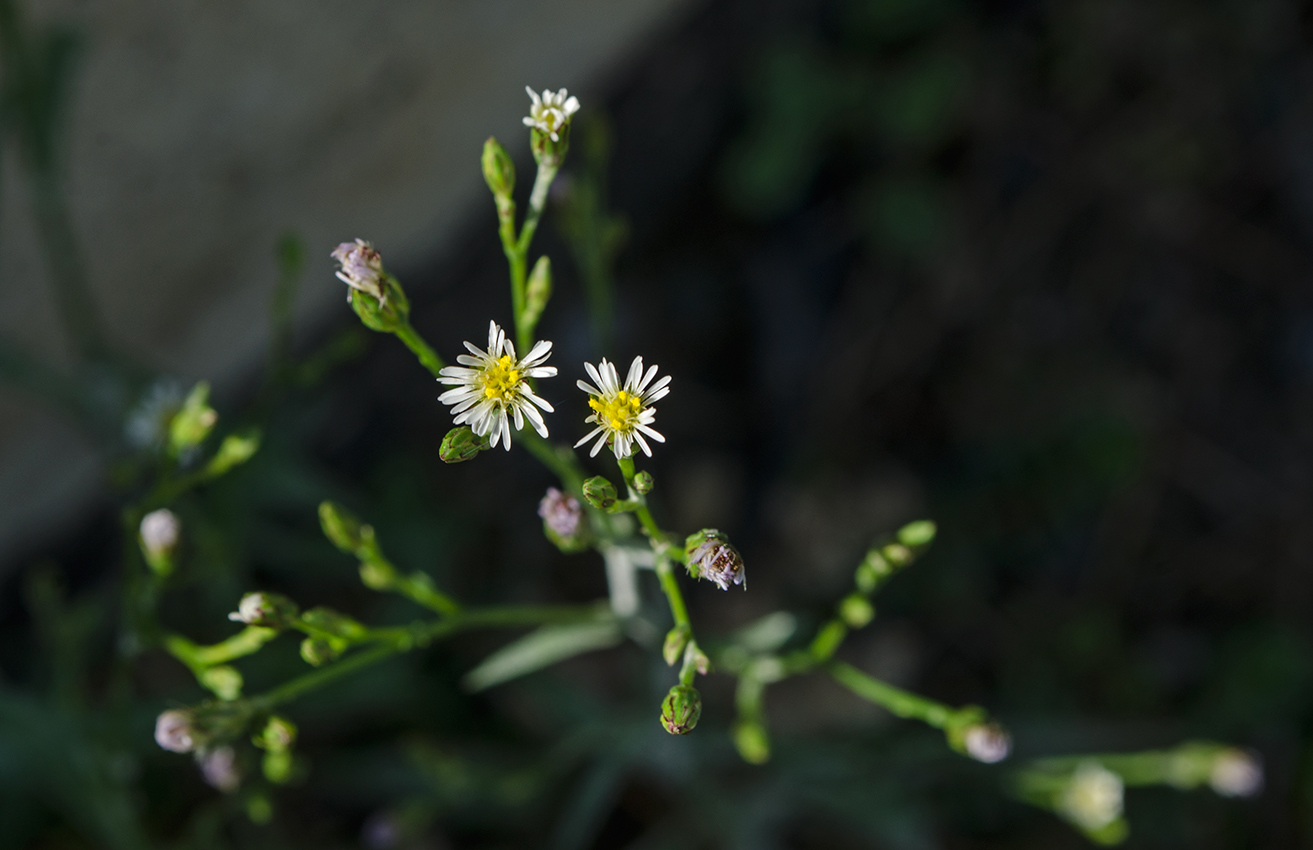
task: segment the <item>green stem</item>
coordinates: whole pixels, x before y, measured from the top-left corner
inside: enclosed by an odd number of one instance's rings
[[[277,630],[256,626],[248,626],[240,632],[225,640],[215,644],[206,646],[197,645],[181,635],[169,634],[164,636],[163,644],[167,651],[190,668],[212,666],[225,663],[254,653],[277,635]]]
[[[547,441],[530,428],[526,428],[521,434],[520,440],[526,447],[547,469],[557,476],[569,491],[577,497],[582,497],[582,489],[584,477],[583,471],[576,456],[572,450],[564,446],[557,446]]]
[[[422,365],[436,377],[440,377],[440,371],[445,365],[441,358],[423,339],[408,321],[396,330],[395,334],[417,357]]]
[[[501,239],[510,265],[513,311],[516,330],[516,343],[521,354],[528,352],[532,343],[531,332],[525,312],[529,249],[545,207],[549,189],[560,167],[539,163],[524,222],[517,237],[513,236],[514,229],[513,220],[508,228],[505,216],[501,216]]]
[[[658,555],[655,568],[661,587],[667,598],[675,625],[688,627],[691,633],[692,628],[685,603],[672,566],[672,561],[663,555]]]
[[[250,704],[254,712],[268,711],[356,671],[372,665],[390,656],[467,629],[482,628],[517,627],[553,623],[581,622],[605,616],[602,605],[583,606],[501,606],[468,610],[435,622],[424,624],[414,629],[399,630],[394,640],[349,656],[331,665],[309,672],[250,700]]]
[[[919,720],[939,729],[944,729],[958,712],[947,706],[895,687],[868,675],[845,663],[835,661],[826,665],[825,669],[839,682],[859,696],[884,707],[896,716]]]

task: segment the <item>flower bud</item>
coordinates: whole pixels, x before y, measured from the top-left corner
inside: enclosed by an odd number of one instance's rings
[[[840,616],[847,625],[853,628],[861,628],[869,624],[876,614],[873,605],[861,593],[853,593],[844,598],[840,603],[839,610]]]
[[[671,629],[666,636],[663,647],[663,657],[669,666],[673,666],[682,658],[691,637],[691,628],[686,624],[680,624]]]
[[[259,592],[252,592],[244,595],[240,601],[238,611],[229,614],[230,620],[250,625],[279,629],[287,628],[291,619],[295,618],[299,610],[298,606],[289,599],[278,594]]]
[[[366,543],[373,541],[373,528],[362,523],[354,515],[336,503],[326,500],[319,505],[319,516],[322,530],[325,535],[337,548],[345,553],[357,556],[366,548]]]
[[[215,425],[218,417],[217,412],[208,404],[209,384],[203,381],[197,383],[185,399],[181,408],[173,417],[169,425],[169,438],[170,454],[176,458],[203,442]]]
[[[180,538],[181,525],[179,519],[172,511],[163,508],[148,513],[142,520],[139,527],[139,540],[143,555],[148,565],[155,574],[161,577],[167,576],[173,570],[173,556]]]
[[[409,301],[397,280],[390,275],[384,274],[380,284],[385,297],[379,299],[367,292],[352,290],[349,294],[349,304],[365,326],[372,330],[389,333],[395,333],[409,323]]]
[[[202,776],[207,784],[224,793],[232,793],[240,787],[241,777],[237,767],[235,750],[230,746],[222,746],[207,752],[200,760]]]
[[[503,147],[494,137],[489,137],[485,143],[481,159],[482,171],[489,188],[496,197],[508,197],[512,195],[516,179],[515,165]]]
[[[382,592],[393,589],[396,585],[397,576],[395,570],[387,563],[376,561],[362,561],[359,566],[359,573],[362,583],[369,589]]]
[[[666,731],[673,735],[686,735],[694,729],[700,717],[702,708],[700,694],[694,687],[680,684],[671,688],[661,704],[661,722]]]
[[[194,714],[190,710],[175,709],[163,712],[158,716],[155,731],[155,740],[160,747],[173,752],[184,753],[196,749],[203,741],[203,736],[197,731]]]
[[[1093,760],[1081,764],[1072,774],[1058,800],[1058,811],[1076,825],[1087,832],[1099,832],[1110,826],[1121,817],[1123,810],[1124,783],[1120,777]]]
[[[528,278],[526,286],[523,319],[525,326],[531,328],[535,327],[545,308],[552,293],[552,276],[550,258],[544,254],[534,265]]]
[[[555,488],[548,488],[547,493],[539,503],[538,514],[543,520],[544,535],[563,551],[568,553],[580,551],[587,546],[588,531],[579,502],[574,497]]]
[[[770,759],[770,744],[768,735],[764,727],[758,721],[743,720],[733,725],[732,735],[735,746],[742,758],[749,763],[757,765],[763,764]]]
[[[1232,797],[1248,797],[1257,794],[1263,788],[1264,778],[1262,766],[1254,756],[1239,749],[1229,748],[1223,750],[1216,756],[1209,774],[1209,783],[1215,792],[1223,796]]]
[[[348,641],[363,639],[367,634],[365,627],[351,617],[323,606],[318,606],[304,612],[300,617],[301,623],[311,631],[324,632],[327,636],[343,638]]]
[[[908,547],[900,543],[892,543],[885,546],[881,549],[881,553],[892,567],[897,568],[905,566],[912,560],[913,554]]]
[[[933,521],[922,520],[910,523],[902,527],[897,533],[897,539],[902,545],[914,549],[928,546],[934,539],[938,528]]]
[[[531,145],[535,159],[543,167],[555,169],[560,167],[568,150],[571,118],[580,109],[577,98],[569,97],[566,88],[556,92],[544,90],[541,97],[531,89],[526,88],[532,101],[530,115],[524,119],[524,124],[531,128]]]
[[[1008,732],[996,723],[977,723],[967,727],[963,734],[963,743],[966,754],[976,760],[986,764],[992,764],[1004,760],[1010,754],[1012,741]]]
[[[304,661],[313,666],[319,666],[339,657],[346,647],[344,642],[330,640],[326,638],[314,637],[307,637],[302,642],[300,648],[300,654]]]
[[[440,446],[439,455],[444,462],[451,464],[464,462],[472,459],[477,456],[479,452],[488,448],[489,444],[487,439],[476,435],[469,426],[460,426],[449,431],[445,436]]]
[[[224,438],[217,452],[207,465],[206,470],[209,475],[214,476],[222,475],[234,467],[246,462],[258,451],[261,441],[260,431],[256,429],[242,434],[231,434]]]
[[[745,569],[741,555],[729,542],[728,537],[715,529],[704,529],[689,536],[686,541],[685,548],[687,568],[691,576],[710,580],[723,590],[727,590],[731,584],[740,585],[745,583]]]
[[[607,510],[614,506],[617,500],[617,493],[615,488],[609,480],[602,476],[596,476],[586,480],[582,488],[584,499],[593,507],[603,510]]]
[[[229,701],[239,699],[244,682],[240,671],[230,665],[221,665],[203,669],[197,676],[199,683],[212,692],[222,700]]]
[[[654,480],[652,475],[646,471],[640,471],[634,476],[633,483],[634,490],[640,494],[645,495],[651,492],[654,487]]]
[[[273,751],[285,751],[293,745],[297,735],[297,727],[293,722],[282,717],[275,715],[270,717],[262,729],[252,738],[252,742],[257,748]]]
[[[284,784],[292,778],[293,760],[291,752],[287,750],[270,750],[265,753],[262,760],[262,772],[267,780],[275,784]]]

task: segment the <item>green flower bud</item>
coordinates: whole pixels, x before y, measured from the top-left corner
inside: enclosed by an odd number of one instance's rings
[[[246,800],[246,815],[252,823],[259,825],[267,824],[272,818],[274,813],[272,804],[267,795],[260,792],[254,792]]]
[[[278,594],[260,592],[246,593],[240,601],[238,611],[229,614],[230,620],[246,624],[278,629],[286,628],[299,611],[299,607],[289,599]]]
[[[307,637],[302,642],[300,648],[300,654],[304,661],[313,666],[318,666],[338,658],[346,647],[345,642],[321,637]]]
[[[704,578],[713,582],[722,590],[727,590],[731,584],[740,585],[745,584],[745,568],[741,555],[729,542],[727,536],[715,529],[704,529],[689,536],[686,541],[685,548],[687,569],[693,578]]]
[[[915,549],[929,545],[934,539],[938,530],[934,521],[922,520],[907,524],[897,532],[898,541],[905,546]]]
[[[362,523],[353,515],[339,505],[330,501],[323,501],[319,507],[319,514],[321,527],[326,537],[340,550],[348,554],[359,556],[366,547],[367,542],[373,542],[373,528]]]
[[[666,731],[673,735],[686,735],[694,729],[700,717],[702,708],[700,694],[695,688],[683,684],[672,687],[662,702],[661,711],[661,722]]]
[[[236,668],[226,665],[221,665],[202,670],[197,676],[199,683],[212,692],[222,700],[230,701],[240,698],[243,684],[243,678],[241,674]]]
[[[485,143],[481,159],[482,171],[488,186],[494,195],[500,198],[512,196],[516,180],[515,165],[505,150],[494,137],[489,137]]]
[[[169,424],[169,442],[170,454],[175,458],[187,450],[193,448],[203,442],[213,428],[218,418],[217,412],[208,405],[209,383],[202,381],[195,385]]]
[[[646,471],[640,471],[634,477],[633,482],[634,490],[640,494],[645,495],[651,492],[654,486],[654,480],[652,475]]]
[[[207,465],[206,472],[211,476],[218,476],[247,461],[259,450],[262,436],[257,428],[242,434],[231,434],[225,437],[218,450]]]
[[[360,640],[367,636],[367,631],[363,625],[346,615],[323,606],[308,609],[300,618],[301,624],[312,631],[322,632],[329,636],[342,638],[348,641]]]
[[[396,574],[389,564],[376,561],[364,561],[359,564],[359,573],[362,583],[371,590],[380,591],[392,590],[396,585]]]
[[[270,750],[265,753],[262,760],[262,771],[267,780],[275,784],[284,784],[292,778],[293,759],[291,752],[286,750]]]
[[[759,722],[744,720],[735,724],[732,730],[732,735],[735,746],[742,758],[749,763],[757,765],[763,764],[770,759],[770,744],[768,735],[765,729]]]
[[[683,656],[687,645],[691,637],[691,628],[686,624],[681,624],[671,629],[666,636],[663,647],[663,656],[669,666],[675,665]]]
[[[586,480],[583,485],[583,495],[585,500],[594,507],[603,510],[607,510],[616,504],[617,498],[617,493],[613,484],[603,476],[596,476]]]
[[[893,568],[898,568],[907,565],[913,559],[913,554],[907,546],[899,543],[894,543],[886,545],[882,548],[881,553]]]
[[[458,463],[470,460],[477,456],[479,452],[487,449],[489,445],[487,438],[476,436],[469,426],[460,426],[449,431],[445,436],[440,446],[439,455],[444,462],[451,464]]]
[[[552,293],[552,276],[550,259],[544,255],[539,258],[532,269],[527,281],[525,296],[524,315],[524,324],[531,329],[536,325],[548,302]]]
[[[862,628],[871,622],[875,613],[873,606],[864,596],[858,593],[848,595],[842,600],[839,607],[839,612],[842,619],[852,628]]]
[[[297,727],[293,722],[280,716],[275,715],[270,717],[261,730],[252,738],[252,742],[256,747],[271,751],[285,751],[291,748],[297,736]]]

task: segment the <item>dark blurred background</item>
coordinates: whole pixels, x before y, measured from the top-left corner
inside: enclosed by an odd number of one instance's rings
[[[747,561],[751,592],[688,591],[700,634],[724,633],[778,609],[818,623],[850,585],[852,569],[872,541],[910,519],[933,517],[941,533],[930,555],[880,593],[876,622],[844,646],[848,662],[950,704],[984,704],[1014,731],[1017,756],[1146,748],[1206,737],[1255,749],[1266,767],[1264,794],[1242,802],[1164,788],[1128,792],[1129,847],[1313,847],[1313,393],[1313,60],[1310,9],[1286,0],[1027,2],[1023,0],[708,0],[650,29],[611,74],[589,80],[559,203],[601,182],[626,235],[616,263],[614,344],[601,348],[555,207],[537,245],[556,261],[558,291],[539,332],[556,342],[553,435],[571,441],[585,433],[572,385],[583,359],[644,357],[675,377],[657,423],[668,439],[651,463],[658,517],[683,533],[709,524],[729,532]],[[813,676],[772,688],[767,704],[777,752],[765,768],[741,764],[725,736],[734,702],[729,678],[706,679],[704,722],[685,740],[663,735],[654,710],[672,675],[651,653],[629,645],[469,698],[458,677],[505,638],[475,636],[386,664],[289,709],[301,727],[306,776],[275,795],[272,823],[252,825],[237,800],[205,787],[190,760],[155,749],[149,729],[160,707],[201,697],[185,670],[162,654],[140,664],[121,768],[129,793],[78,787],[65,760],[94,757],[97,726],[41,709],[52,676],[34,619],[33,573],[57,563],[67,595],[86,608],[77,658],[94,703],[112,629],[117,497],[108,483],[78,524],[11,554],[0,628],[0,668],[10,708],[0,729],[0,845],[49,848],[110,846],[80,807],[126,806],[158,847],[910,848],[1082,847],[1086,840],[1054,817],[1011,800],[995,771],[948,754],[938,734],[892,718]],[[200,642],[231,633],[225,616],[245,589],[262,586],[372,620],[406,621],[415,611],[361,590],[351,563],[319,537],[314,504],[335,497],[373,521],[393,558],[473,601],[582,601],[606,594],[599,557],[559,555],[541,535],[535,507],[550,479],[521,452],[448,467],[436,455],[449,421],[431,380],[393,339],[374,337],[323,383],[281,399],[268,417],[266,446],[250,465],[182,505],[190,558],[162,617]],[[510,312],[490,201],[478,196],[435,253],[413,252],[394,268],[412,296],[416,326],[446,355]],[[289,646],[251,659],[247,681],[275,683],[301,664]],[[253,366],[220,397],[221,414],[239,421],[257,396]],[[353,330],[346,308],[300,330],[299,351]],[[526,144],[503,137],[526,170]],[[341,287],[320,274],[306,288]]]

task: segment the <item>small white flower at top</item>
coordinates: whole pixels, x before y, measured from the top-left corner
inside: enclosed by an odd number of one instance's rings
[[[383,302],[385,297],[381,282],[383,267],[380,253],[368,242],[358,238],[351,242],[340,243],[331,253],[332,258],[338,261],[340,268],[335,275],[352,289],[368,293]]]
[[[579,110],[580,105],[576,97],[571,96],[567,98],[567,90],[563,88],[556,92],[544,90],[541,97],[526,85],[526,90],[532,100],[529,116],[522,120],[527,127],[535,128],[548,135],[555,142],[559,141],[559,132],[570,120],[571,116]]]
[[[451,405],[456,425],[467,424],[477,436],[490,436],[490,446],[496,447],[500,440],[509,452],[511,442],[510,421],[514,420],[516,430],[522,430],[526,418],[541,436],[548,437],[548,431],[542,416],[535,407],[553,413],[552,406],[533,392],[526,379],[552,377],[558,373],[555,367],[542,365],[551,354],[551,341],[538,341],[523,359],[517,359],[513,344],[496,322],[490,322],[488,348],[485,352],[467,341],[463,344],[472,354],[456,357],[463,366],[450,366],[442,368],[440,382],[456,387],[438,397],[443,404]]]
[[[669,394],[670,375],[653,382],[659,368],[654,365],[644,373],[642,357],[635,357],[622,387],[615,365],[603,359],[598,367],[586,362],[585,367],[594,384],[581,380],[577,382],[579,388],[590,395],[589,405],[593,412],[585,421],[597,426],[576,444],[577,448],[597,436],[597,441],[590,451],[590,457],[597,455],[603,445],[609,443],[617,459],[631,457],[635,441],[649,458],[653,455],[644,435],[663,444],[665,438],[650,427],[655,417],[655,409],[650,405]]]

